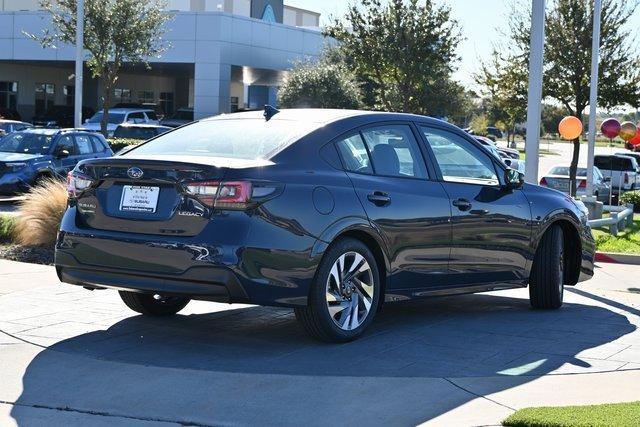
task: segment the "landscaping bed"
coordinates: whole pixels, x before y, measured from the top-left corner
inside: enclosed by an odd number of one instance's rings
[[[612,426],[627,427],[640,425],[640,402],[632,402],[632,403],[610,404],[583,406],[551,407],[527,408],[518,411],[503,421],[503,426],[520,427],[583,427]]]
[[[633,225],[619,232],[617,236],[611,236],[606,228],[597,228],[592,230],[596,243],[597,251],[600,252],[616,253],[631,254],[636,254],[640,255],[640,219],[634,219]]]

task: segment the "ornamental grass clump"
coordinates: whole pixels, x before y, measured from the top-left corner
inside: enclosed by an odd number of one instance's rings
[[[15,243],[27,246],[42,246],[54,248],[55,242],[62,218],[67,206],[67,190],[64,182],[52,179],[46,179],[40,184],[31,188],[29,192],[25,194],[25,199],[19,203],[18,216],[15,222],[13,231]]]

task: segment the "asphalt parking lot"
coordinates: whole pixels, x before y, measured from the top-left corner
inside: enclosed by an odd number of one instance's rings
[[[479,425],[496,424],[515,409],[531,405],[612,402],[640,399],[640,291],[635,283],[640,267],[605,265],[598,268],[596,278],[566,292],[566,306],[557,312],[539,312],[529,309],[526,289],[477,295],[442,298],[385,307],[364,339],[345,345],[320,344],[308,338],[289,310],[198,302],[192,302],[180,315],[167,319],[148,319],[127,310],[113,291],[88,291],[59,283],[52,268],[0,261],[0,425],[276,425],[414,425],[426,422],[436,425]]]

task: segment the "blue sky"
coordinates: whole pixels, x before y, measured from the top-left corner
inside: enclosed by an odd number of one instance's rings
[[[506,15],[504,12],[506,0],[451,0],[447,3],[452,6],[452,10],[455,17],[461,23],[465,39],[459,48],[459,54],[462,59],[458,65],[459,69],[455,76],[464,84],[472,85],[472,74],[477,70],[479,58],[488,58],[492,49],[492,43],[500,38],[496,28],[505,25],[503,21]],[[340,16],[344,14],[350,1],[345,0],[285,0],[285,4],[322,13],[321,24],[326,24],[330,15]]]

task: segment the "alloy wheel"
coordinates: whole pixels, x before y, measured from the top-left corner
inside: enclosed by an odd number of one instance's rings
[[[326,302],[329,314],[336,326],[343,330],[353,330],[362,324],[370,313],[374,295],[374,277],[370,266],[366,259],[359,253],[351,251],[343,254],[332,265],[326,284]]]

